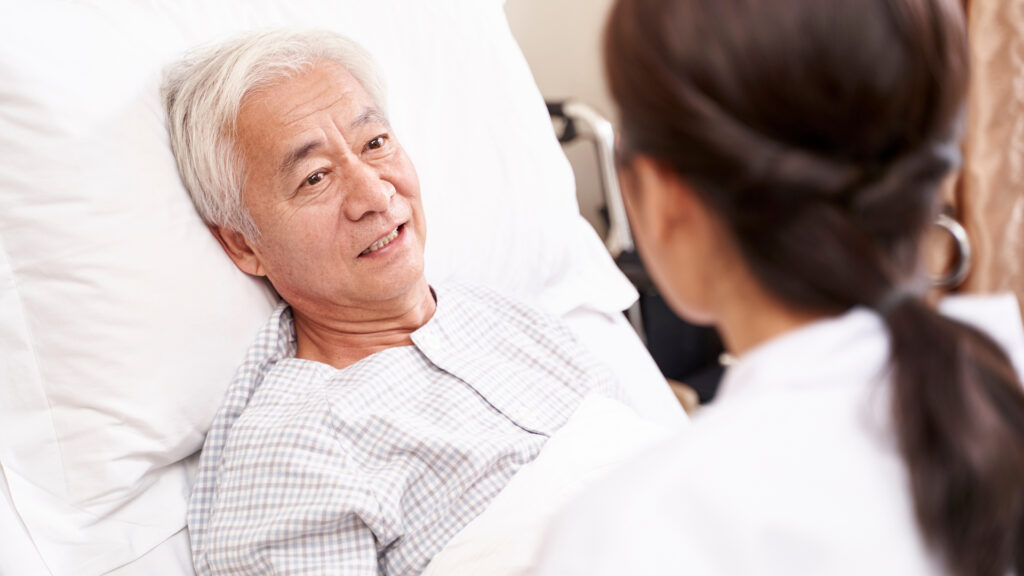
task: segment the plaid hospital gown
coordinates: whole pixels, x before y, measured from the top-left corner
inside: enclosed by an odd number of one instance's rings
[[[558,321],[483,289],[457,286],[435,291],[438,305],[433,319],[411,335],[415,345],[384,350],[340,371],[324,364],[294,358],[295,340],[290,309],[282,304],[261,331],[235,377],[205,442],[188,515],[197,574],[418,574],[460,529],[481,513],[518,470],[536,457],[550,435],[562,426],[587,391],[598,389],[618,397],[611,375],[580,347]]]

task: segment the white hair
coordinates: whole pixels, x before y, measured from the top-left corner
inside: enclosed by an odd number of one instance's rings
[[[181,178],[198,212],[206,223],[240,232],[251,241],[259,238],[259,232],[243,202],[244,167],[235,143],[237,120],[244,99],[252,92],[306,71],[321,62],[334,62],[346,69],[365,89],[381,112],[386,115],[386,95],[383,80],[370,54],[354,41],[330,31],[281,29],[249,33],[219,45],[195,51],[166,71],[162,92],[172,148]]]

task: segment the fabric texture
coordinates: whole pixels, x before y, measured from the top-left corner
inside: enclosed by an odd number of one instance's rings
[[[683,433],[639,456],[568,508],[547,537],[540,576],[648,574],[683,574],[699,576],[827,574],[831,576],[857,575],[930,576],[946,573],[926,548],[917,528],[906,468],[899,452],[890,416],[888,333],[880,317],[872,311],[858,308],[840,317],[815,323],[778,337],[743,355],[727,372],[715,403],[698,414]],[[1024,338],[1013,297],[960,299],[943,310],[986,331],[1005,347],[1020,372]]]
[[[553,319],[480,288],[457,286],[435,291],[438,306],[432,319],[412,335],[414,346],[392,348],[370,356],[342,370],[295,357],[295,336],[289,307],[276,309],[237,373],[204,447],[188,514],[197,574],[418,574],[462,527],[479,514],[520,468],[535,458],[549,437],[563,425],[587,392],[598,391],[616,398],[619,389],[605,369],[579,347],[566,328]]]
[[[534,570],[537,553],[543,545],[547,528],[566,503],[635,455],[669,437],[685,423],[684,419],[672,426],[642,418],[628,406],[597,394],[586,397],[564,426],[547,442],[538,457],[519,472],[481,514],[460,531],[429,564],[422,576],[525,576]]]
[[[968,4],[971,77],[965,146],[965,161],[961,184],[955,199],[956,209],[974,247],[974,261],[962,291],[988,293],[999,291],[1014,291],[1020,303],[1024,303],[1024,0],[974,0]]]

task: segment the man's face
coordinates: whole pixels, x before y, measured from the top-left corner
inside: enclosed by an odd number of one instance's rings
[[[320,63],[307,72],[251,94],[243,103],[238,119],[237,140],[245,168],[244,202],[261,234],[255,242],[248,242],[251,253],[247,267],[232,255],[241,268],[249,273],[266,275],[280,295],[295,308],[311,313],[334,305],[362,308],[401,297],[422,280],[425,227],[417,175],[411,162],[368,93],[348,71],[334,63]]]

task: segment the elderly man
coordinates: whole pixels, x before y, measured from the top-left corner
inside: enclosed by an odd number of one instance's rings
[[[169,72],[164,91],[172,142],[180,173],[203,219],[240,270],[268,279],[284,301],[261,331],[228,392],[205,445],[189,511],[194,560],[198,574],[417,574],[460,528],[479,514],[519,469],[536,457],[550,435],[561,427],[586,393],[597,388],[617,396],[616,385],[555,320],[481,289],[428,286],[422,271],[426,228],[415,169],[388,123],[381,86],[367,55],[354,43],[330,33],[277,32],[246,36],[184,61]]]

